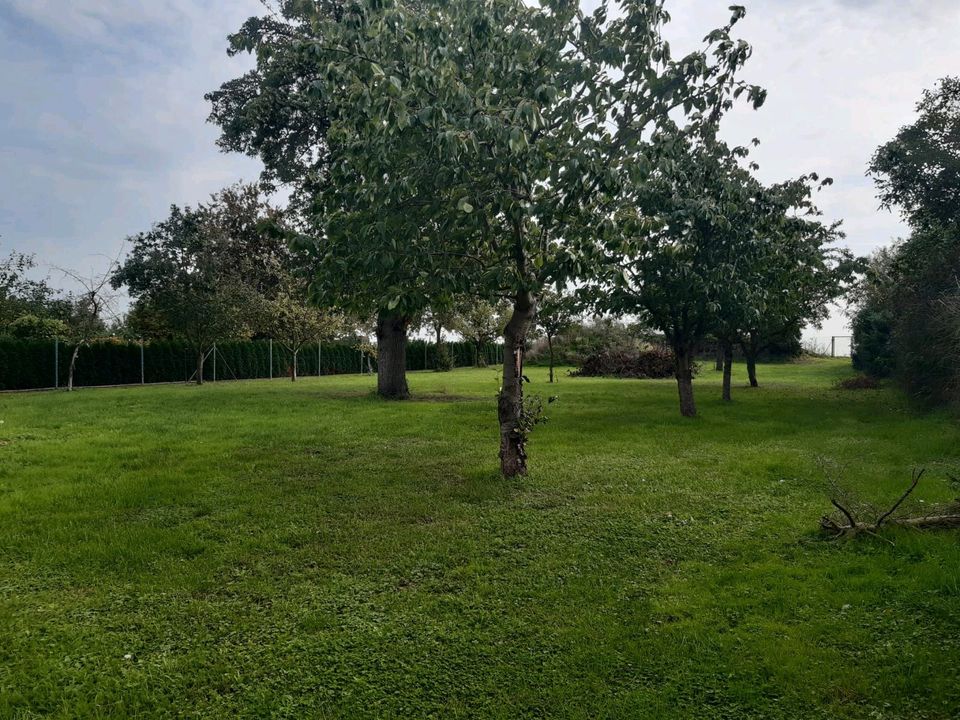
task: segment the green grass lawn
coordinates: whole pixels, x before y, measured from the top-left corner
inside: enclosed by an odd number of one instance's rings
[[[815,530],[829,504],[825,471],[868,500],[884,505],[899,496],[916,465],[929,468],[916,496],[928,503],[953,497],[944,475],[960,473],[960,422],[945,414],[918,416],[892,391],[840,391],[832,383],[850,372],[841,360],[760,367],[761,389],[748,390],[742,366],[735,367],[734,404],[720,403],[719,374],[708,367],[696,383],[701,418],[681,419],[673,382],[566,378],[551,389],[544,369],[531,369],[532,391],[560,396],[532,437],[530,477],[509,482],[497,477],[496,369],[411,374],[414,401],[389,404],[373,397],[370,377],[350,376],[217,384],[4,395],[0,403],[0,717],[186,717],[957,718],[960,714],[960,535],[954,532],[896,532],[839,543],[825,542]]]

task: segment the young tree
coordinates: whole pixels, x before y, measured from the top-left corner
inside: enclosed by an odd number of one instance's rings
[[[545,2],[534,8],[519,0],[350,3],[338,18],[317,16],[301,49],[322,68],[313,84],[331,120],[325,137],[330,156],[328,181],[318,191],[327,239],[338,236],[336,212],[346,212],[365,233],[352,232],[353,245],[321,256],[342,282],[397,289],[389,307],[402,307],[409,290],[390,271],[401,259],[433,293],[511,298],[512,312],[504,330],[505,358],[498,407],[501,471],[508,476],[526,473],[527,422],[522,388],[525,345],[542,287],[592,275],[596,234],[614,234],[611,212],[631,196],[623,188],[645,183],[650,168],[642,160],[652,126],[671,123],[671,111],[688,113],[690,123],[716,119],[743,91],[758,105],[763,91],[737,83],[735,73],[751,54],[748,45],[732,40],[729,32],[744,10],[735,5],[731,23],[708,34],[706,50],[674,60],[660,30],[668,15],[659,1],[621,0],[614,15],[604,6],[587,16],[576,2]]]
[[[102,336],[106,330],[104,315],[115,321],[118,317],[115,308],[118,293],[112,292],[111,281],[120,266],[119,260],[111,260],[106,271],[99,274],[84,275],[75,271],[62,269],[63,274],[70,278],[82,288],[80,292],[71,296],[72,313],[67,339],[75,345],[69,361],[67,391],[73,391],[76,363],[81,349],[87,346],[95,339]]]
[[[542,294],[536,317],[536,324],[543,333],[547,341],[549,360],[549,382],[554,384],[554,348],[553,343],[556,337],[564,332],[574,324],[578,315],[578,308],[574,297],[546,289]]]
[[[485,348],[494,342],[502,333],[504,312],[506,308],[502,304],[497,305],[481,300],[477,300],[464,305],[455,317],[453,328],[467,340],[473,344],[475,349],[475,364],[479,367],[487,367]]]
[[[292,282],[285,285],[274,298],[265,301],[264,306],[265,331],[277,340],[291,355],[291,380],[296,382],[298,374],[297,366],[300,351],[308,344],[335,337],[346,327],[343,318],[337,314],[308,304],[303,300],[307,295],[306,289],[297,287]]]

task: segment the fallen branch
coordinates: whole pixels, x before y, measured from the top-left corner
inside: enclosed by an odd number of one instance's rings
[[[835,538],[854,536],[861,533],[868,533],[876,536],[881,527],[892,526],[908,527],[918,529],[937,529],[960,528],[960,499],[952,506],[938,508],[931,514],[914,517],[894,517],[894,514],[915,490],[924,474],[925,470],[914,471],[911,484],[893,505],[873,522],[864,522],[857,519],[854,513],[835,498],[831,498],[831,503],[842,515],[845,522],[830,516],[822,516],[820,523],[821,530]]]

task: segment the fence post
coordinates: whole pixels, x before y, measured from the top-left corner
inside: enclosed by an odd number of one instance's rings
[[[359,352],[359,371],[362,376],[363,374],[363,362],[364,354],[362,348]]]
[[[59,388],[59,342],[58,338],[55,338],[54,351],[54,367],[55,381],[54,388],[57,389]]]
[[[213,360],[212,364],[213,378],[213,382],[217,382],[217,367],[216,363],[217,355],[217,348],[216,343],[213,343]]]
[[[428,368],[428,343],[425,339],[424,344],[424,370],[426,371]]]
[[[831,340],[831,357],[835,357],[835,345],[836,337],[832,335]]]
[[[322,376],[322,340],[318,340],[318,377]]]
[[[269,378],[272,379],[273,377],[273,343],[272,339],[268,339],[269,349]]]
[[[144,342],[142,338],[140,340],[140,369],[141,385],[145,384],[145,369],[144,346]]]

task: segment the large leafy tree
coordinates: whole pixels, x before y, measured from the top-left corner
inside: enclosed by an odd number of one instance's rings
[[[609,286],[596,292],[597,309],[615,314],[635,314],[664,335],[673,350],[681,413],[687,417],[697,415],[693,390],[694,358],[706,335],[719,329],[722,308],[749,290],[753,278],[743,273],[753,253],[755,237],[753,219],[760,201],[760,187],[737,161],[747,153],[743,148],[730,148],[712,138],[710,132],[701,137],[675,132],[661,133],[654,137],[656,152],[648,156],[656,168],[637,195],[637,208],[620,214],[625,232],[606,241]],[[728,311],[727,321],[734,324],[737,317]]]
[[[209,203],[193,208],[171,207],[170,216],[150,230],[128,238],[132,251],[110,279],[114,287],[126,286],[134,302],[133,314],[143,328],[182,338],[188,342],[196,359],[195,381],[202,384],[204,363],[215,341],[250,335],[259,319],[262,299],[274,296],[289,273],[291,260],[286,250],[285,232],[277,215],[252,188],[242,186],[228,189],[214,196]]]
[[[481,297],[508,297],[513,309],[504,331],[506,353],[498,405],[501,469],[506,476],[526,473],[523,363],[526,339],[542,287],[593,274],[595,236],[617,231],[610,219],[616,205],[630,199],[624,188],[645,182],[650,169],[644,153],[652,126],[671,124],[671,112],[689,115],[689,121],[714,120],[744,91],[758,104],[763,92],[737,83],[734,75],[749,55],[748,45],[730,39],[731,27],[744,13],[735,6],[731,23],[708,34],[706,49],[674,60],[660,30],[668,18],[662,2],[620,0],[611,14],[605,6],[588,15],[572,0],[548,0],[533,8],[520,0],[425,0],[418,2],[373,0],[351,3],[337,19],[318,12],[301,51],[315,58],[324,72],[312,85],[331,118],[325,141],[329,151],[328,178],[316,195],[323,233],[317,233],[318,284],[386,287],[397,294],[387,304],[403,309],[411,290],[390,272],[398,265],[416,274],[430,293],[459,294],[461,283]]]
[[[868,169],[876,182],[881,203],[902,210],[912,232],[875,263],[859,299],[857,315],[854,320],[855,350],[859,361],[874,372],[891,371],[911,396],[935,404],[960,401],[960,370],[956,361],[960,338],[960,150],[960,78],[950,76],[925,93],[917,107],[918,118],[877,150]],[[874,362],[867,363],[868,343],[876,349]]]
[[[323,306],[335,305],[354,315],[377,317],[376,333],[379,345],[378,390],[382,396],[401,399],[409,395],[405,372],[407,335],[412,321],[429,305],[441,284],[445,293],[464,288],[464,258],[436,251],[437,234],[444,229],[435,223],[422,222],[408,200],[399,203],[364,192],[348,192],[364,180],[355,170],[337,197],[321,191],[335,181],[331,167],[336,140],[329,139],[331,125],[342,108],[321,90],[330,73],[330,58],[318,50],[331,34],[329,28],[353,21],[352,3],[329,0],[317,1],[281,0],[274,11],[262,17],[251,17],[230,40],[229,53],[252,52],[256,57],[256,68],[207,95],[212,107],[210,119],[221,127],[220,147],[259,157],[264,163],[263,181],[270,186],[284,186],[291,193],[291,207],[304,222],[298,246],[311,252],[315,269],[312,298]]]

